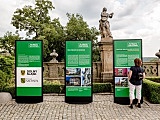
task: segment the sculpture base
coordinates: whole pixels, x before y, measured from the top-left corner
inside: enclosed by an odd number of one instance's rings
[[[111,72],[101,72],[101,80],[103,83],[108,82],[113,83],[113,73]]]
[[[101,38],[101,41],[99,42],[104,43],[111,43],[112,45],[113,41],[113,38],[109,37],[105,38]]]

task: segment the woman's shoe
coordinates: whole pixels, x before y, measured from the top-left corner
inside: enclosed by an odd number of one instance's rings
[[[139,103],[135,105],[137,106],[135,107],[141,108],[141,103]]]
[[[131,104],[130,106],[129,104],[129,108],[133,109],[133,104]]]

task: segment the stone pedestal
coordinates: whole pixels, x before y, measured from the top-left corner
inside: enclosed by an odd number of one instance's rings
[[[113,39],[111,38],[102,38],[100,42],[99,43],[100,50],[101,54],[102,70],[101,75],[101,81],[106,82],[113,82]]]
[[[49,66],[49,77],[52,78],[58,78],[58,64],[54,63],[50,63],[48,64]]]

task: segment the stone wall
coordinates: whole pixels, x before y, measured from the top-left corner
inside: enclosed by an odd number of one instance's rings
[[[62,83],[64,83],[64,68],[65,70],[64,62],[54,63],[48,62],[44,62],[43,65],[44,68],[43,77],[45,80],[49,80],[51,81],[58,80]],[[101,62],[94,62],[93,65],[93,74],[94,72],[93,77],[93,81],[96,82],[101,82],[100,75],[101,77],[101,70],[102,72],[101,67]]]
[[[44,68],[44,72],[43,75],[45,76],[43,76],[45,80],[49,80],[51,81],[58,80],[62,83],[64,83],[64,71],[65,67],[64,66],[64,62],[54,63],[49,62],[44,62],[43,64]],[[144,70],[145,68],[146,77],[151,77],[160,76],[160,62],[144,62],[143,65]],[[103,82],[102,78],[101,80],[102,63],[100,62],[93,62],[93,82]]]
[[[160,62],[144,62],[143,65],[144,70],[145,68],[146,77],[151,77],[160,76]]]

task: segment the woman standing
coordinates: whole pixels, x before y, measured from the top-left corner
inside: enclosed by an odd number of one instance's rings
[[[138,99],[138,103],[135,105],[139,108],[141,108],[141,104],[140,102],[141,98],[142,82],[142,81],[145,77],[145,73],[142,67],[141,68],[142,63],[141,59],[137,58],[134,60],[134,63],[136,65],[131,67],[128,75],[129,85],[129,90],[130,100],[130,104],[129,106],[132,110],[133,108],[133,99],[135,99],[135,94],[134,96],[135,90],[136,88],[136,98]]]

